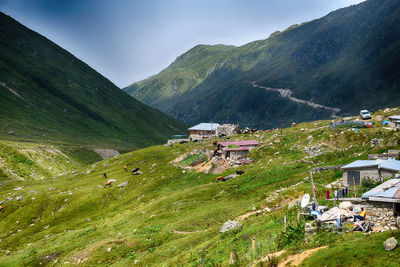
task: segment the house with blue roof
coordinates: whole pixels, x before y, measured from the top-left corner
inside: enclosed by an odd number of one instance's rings
[[[210,137],[215,136],[216,130],[219,125],[218,123],[201,123],[199,124],[194,126],[188,129],[190,133],[188,137],[192,140],[196,140],[205,139]]]
[[[370,178],[376,181],[383,180],[384,178],[388,178],[392,177],[398,173],[400,173],[400,160],[387,159],[387,160],[378,159],[376,160],[358,160],[351,163],[342,167],[343,173],[343,183],[346,185],[360,185],[362,180],[366,178]]]

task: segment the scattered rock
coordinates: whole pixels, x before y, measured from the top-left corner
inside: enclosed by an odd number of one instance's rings
[[[395,249],[398,244],[398,241],[393,237],[392,237],[388,239],[384,242],[384,246],[385,250],[390,251],[394,249]]]
[[[240,222],[234,221],[230,221],[230,220],[226,222],[225,222],[221,228],[220,231],[220,233],[224,233],[224,232],[236,229],[240,229],[242,228],[242,224]]]
[[[16,187],[18,188],[14,188],[13,191],[17,191],[22,190],[22,187]]]
[[[339,206],[340,209],[346,209],[353,210],[353,205],[352,203],[348,201],[343,201],[345,202],[341,202]]]
[[[118,185],[119,189],[120,188],[124,187],[128,185],[128,181],[124,182]]]
[[[381,138],[373,138],[370,142],[371,146],[373,146],[377,145],[382,144],[384,140]]]
[[[109,252],[111,252],[112,248],[110,247],[106,250]]]
[[[20,195],[21,196],[17,196],[16,199],[17,200],[19,201],[23,199],[24,198]]]

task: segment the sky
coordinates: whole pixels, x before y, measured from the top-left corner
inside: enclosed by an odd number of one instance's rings
[[[82,60],[121,88],[158,73],[169,65],[181,54],[198,44],[226,44],[239,46],[255,40],[265,39],[274,31],[283,30],[292,25],[321,17],[336,9],[363,2],[363,0],[0,0],[0,10],[31,29],[43,35]]]

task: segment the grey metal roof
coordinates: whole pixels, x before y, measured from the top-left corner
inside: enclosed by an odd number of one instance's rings
[[[362,198],[377,197],[385,197],[389,198],[393,197],[397,190],[400,189],[400,179],[391,179],[387,181],[386,181],[380,185],[368,191],[362,195]]]
[[[376,160],[358,160],[342,167],[342,169],[358,168],[363,167],[372,167],[377,165]]]
[[[391,159],[385,160],[378,159],[376,160],[358,160],[351,163],[342,167],[342,169],[362,168],[363,167],[378,167],[382,169],[385,169],[400,172],[400,161]]]
[[[219,127],[219,124],[217,123],[201,123],[199,124],[194,126],[188,129],[189,130],[200,130],[215,131],[218,125]]]
[[[385,201],[385,199],[400,199],[400,179],[390,179],[365,193],[362,196],[362,198],[367,199],[372,199],[376,200],[381,199],[378,201]]]
[[[400,119],[400,115],[392,115],[394,116],[389,116],[389,119],[393,119],[398,120]]]

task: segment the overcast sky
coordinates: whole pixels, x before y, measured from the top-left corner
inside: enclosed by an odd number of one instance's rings
[[[120,87],[123,87],[157,73],[169,65],[176,57],[198,44],[231,44],[239,46],[252,41],[266,38],[271,33],[277,30],[283,30],[289,26],[321,17],[334,10],[364,1],[362,0],[0,0],[0,10],[61,46],[88,64]]]

